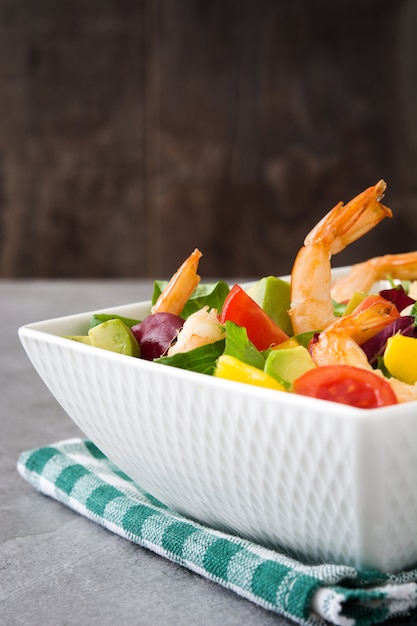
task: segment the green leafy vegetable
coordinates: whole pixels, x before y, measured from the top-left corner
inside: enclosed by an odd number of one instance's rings
[[[339,317],[343,315],[346,309],[347,305],[347,303],[339,303],[333,300],[332,299],[332,303],[334,314],[335,316]]]
[[[226,321],[225,325],[226,329],[226,341],[224,353],[230,356],[233,356],[246,364],[251,365],[259,369],[264,370],[265,359],[261,352],[260,352],[248,338],[246,329],[237,325],[231,321]]]
[[[414,317],[415,319],[415,323],[417,326],[417,301],[413,306],[410,312],[410,316]]]
[[[168,357],[162,357],[154,360],[154,362],[179,368],[212,375],[215,369],[217,358],[223,353],[225,345],[225,340],[221,340],[216,342],[199,347],[184,353],[178,353]]]
[[[406,294],[408,294],[410,287],[410,285],[412,281],[408,280],[403,280],[399,281],[395,279],[390,275],[388,275],[384,278],[390,283],[392,289],[393,288],[397,288],[400,284],[404,290]]]
[[[376,358],[375,363],[372,365],[373,369],[377,369],[381,370],[381,371],[386,378],[391,378],[392,376],[391,374],[385,365],[384,359],[383,355],[378,355]]]
[[[207,305],[211,309],[213,308],[220,312],[222,308],[225,299],[230,290],[229,286],[223,281],[218,281],[214,283],[199,284],[185,305],[181,315],[185,320],[193,313]],[[169,281],[162,281],[158,280],[154,282],[154,289],[152,297],[152,304],[154,304]]]
[[[316,333],[321,331],[307,331],[305,332],[294,336],[294,337],[298,342],[301,345],[308,349],[310,342]]]
[[[94,314],[90,321],[89,327],[90,329],[104,322],[114,319],[118,319],[122,321],[130,328],[141,321],[125,317],[115,314]]]

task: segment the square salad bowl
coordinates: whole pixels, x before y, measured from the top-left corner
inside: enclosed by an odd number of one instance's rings
[[[374,409],[365,409],[226,380],[111,352],[68,339],[63,336],[86,334],[92,313],[116,313],[129,318],[142,319],[150,313],[150,302],[141,302],[29,324],[19,328],[19,337],[32,364],[56,400],[88,438],[127,475],[153,496],[180,513],[210,526],[285,552],[308,563],[335,563],[392,573],[417,564],[417,402]]]

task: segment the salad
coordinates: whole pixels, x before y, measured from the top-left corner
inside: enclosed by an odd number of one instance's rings
[[[346,204],[338,203],[308,234],[295,260],[290,279],[267,275],[249,286],[218,281],[204,284],[197,273],[201,252],[196,248],[169,281],[155,281],[150,314],[140,320],[105,314],[94,314],[86,335],[67,337],[87,344],[158,363],[244,383],[265,387],[286,393],[295,393],[364,408],[375,408],[417,399],[417,281],[417,252],[377,257],[354,266],[348,275],[331,283],[331,257],[393,213],[380,202],[387,185],[380,181]]]

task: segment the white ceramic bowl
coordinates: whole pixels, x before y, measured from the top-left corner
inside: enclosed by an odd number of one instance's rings
[[[97,349],[61,337],[87,332],[91,312],[26,325],[18,330],[21,341],[36,370],[62,407],[89,438],[128,475],[154,496],[178,511],[209,525],[282,549],[311,562],[333,562],[386,571],[398,570],[417,563],[417,403],[367,410],[219,379]],[[150,303],[138,303],[106,309],[126,316],[141,319],[149,312]]]

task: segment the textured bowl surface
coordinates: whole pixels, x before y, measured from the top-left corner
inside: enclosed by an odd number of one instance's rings
[[[417,562],[417,491],[415,487],[417,472],[417,403],[367,410],[222,380],[109,352],[66,339],[61,336],[85,333],[91,316],[90,312],[31,324],[19,329],[20,339],[35,368],[53,395],[83,432],[121,469],[155,497],[180,512],[217,528],[236,533],[271,547],[279,548],[310,562],[334,562],[387,571],[399,570]],[[141,319],[149,312],[150,303],[137,303],[107,309],[126,316]]]

